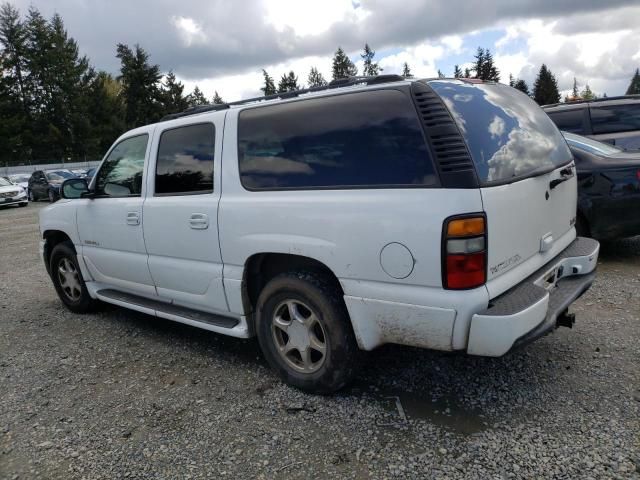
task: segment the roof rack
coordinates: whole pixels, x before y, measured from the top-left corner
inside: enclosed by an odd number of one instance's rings
[[[283,99],[294,98],[303,94],[357,85],[372,85],[397,82],[407,80],[399,75],[387,74],[389,75],[367,76],[353,76],[334,80],[323,86],[314,87],[264,96],[251,98],[238,101],[220,104],[214,104],[191,107],[182,112],[167,115],[160,120],[161,122],[202,113],[227,109],[231,106],[236,106],[251,103],[279,99]]]
[[[549,108],[559,106],[566,106],[583,104],[588,103],[595,103],[608,101],[613,100],[623,100],[627,99],[634,100],[640,100],[640,95],[636,94],[634,95],[624,95],[608,97],[604,97],[595,99],[587,100],[577,100],[566,102],[562,102],[551,104],[543,105],[542,108]]]

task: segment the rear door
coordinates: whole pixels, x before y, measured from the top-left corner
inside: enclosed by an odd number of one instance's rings
[[[429,83],[445,101],[461,130],[473,159],[481,189],[483,208],[486,213],[488,238],[487,287],[491,297],[497,296],[535,271],[565,248],[575,237],[574,227],[576,211],[577,187],[571,152],[558,129],[545,113],[529,97],[514,89],[500,84],[468,84],[461,82],[436,81]]]
[[[217,215],[220,192],[220,167],[224,114],[216,114],[194,124],[193,118],[159,125],[152,148],[152,159],[148,184],[148,193],[144,206],[144,234],[149,260],[149,267],[159,296],[180,305],[214,313],[228,311],[222,280],[222,263],[219,245]]]

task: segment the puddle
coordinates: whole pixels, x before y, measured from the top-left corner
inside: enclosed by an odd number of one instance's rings
[[[423,420],[463,435],[469,435],[486,430],[489,426],[489,421],[480,411],[466,408],[458,403],[452,398],[444,397],[434,401],[428,393],[422,395],[416,392],[397,392],[387,394],[381,393],[379,398],[384,402],[386,408],[390,411],[396,410],[400,421],[402,416],[398,408],[396,398],[398,398],[405,416],[411,420]]]

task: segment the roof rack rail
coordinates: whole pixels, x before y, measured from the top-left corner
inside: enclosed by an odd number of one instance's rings
[[[369,85],[373,85],[396,82],[405,80],[405,78],[399,75],[387,74],[389,75],[367,76],[353,76],[334,80],[323,86],[312,87],[298,90],[257,97],[221,104],[206,105],[191,107],[182,112],[167,115],[159,121],[166,121],[197,114],[202,113],[227,109],[231,106],[236,106],[245,104],[278,99],[283,99],[294,98],[303,94],[345,87],[362,84]]]
[[[640,95],[636,94],[630,95],[623,95],[608,97],[604,97],[595,99],[587,100],[575,100],[567,102],[562,102],[551,104],[547,104],[542,106],[542,108],[547,108],[559,106],[570,105],[576,105],[588,103],[595,103],[608,101],[613,100],[623,100],[627,99],[632,100],[640,100]]]

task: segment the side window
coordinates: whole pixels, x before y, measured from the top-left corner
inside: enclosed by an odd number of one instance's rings
[[[430,186],[436,184],[437,178],[413,103],[404,93],[396,90],[378,90],[366,92],[353,93],[248,109],[241,112],[239,119],[239,162],[241,181],[244,187],[251,190],[278,189],[353,188],[375,186]]]
[[[583,123],[584,115],[584,110],[580,108],[576,109],[562,111],[550,112],[549,115],[552,120],[560,130],[572,133],[582,134],[584,131]]]
[[[118,197],[137,196],[141,194],[145,154],[149,135],[144,134],[123,140],[115,146],[106,159],[97,174],[96,183],[96,194],[100,196]]]
[[[170,129],[163,132],[160,138],[158,150],[155,181],[155,193],[161,195],[174,195],[196,193],[213,193],[214,147],[215,133],[214,124],[205,123]]]
[[[640,103],[633,103],[624,105],[592,106],[590,110],[592,126],[594,134],[623,132],[627,131],[640,130]]]

